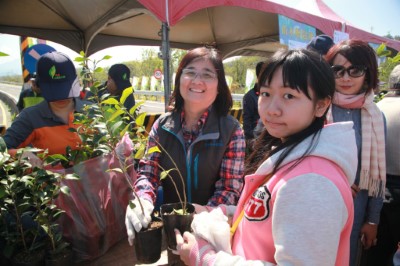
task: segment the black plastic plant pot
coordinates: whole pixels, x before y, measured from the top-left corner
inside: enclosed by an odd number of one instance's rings
[[[169,204],[165,204],[161,205],[160,211],[164,226],[164,230],[167,240],[167,244],[169,249],[176,250],[176,239],[174,229],[178,229],[182,234],[186,231],[191,231],[191,225],[195,211],[195,206],[187,202],[186,208],[188,214],[184,215],[178,214],[173,211],[176,210],[182,209],[182,203],[171,203]]]
[[[160,217],[153,217],[151,222],[148,228],[144,230],[139,232],[135,232],[135,236],[134,243],[137,261],[140,263],[146,264],[153,263],[159,260],[161,256],[162,237],[162,233],[163,223]]]
[[[73,254],[72,249],[70,246],[58,254],[47,254],[45,258],[45,266],[69,266],[73,260]]]
[[[15,255],[12,259],[12,265],[15,266],[42,266],[44,263],[45,252],[44,249],[43,250],[39,250],[35,252],[30,253],[25,251],[23,251]]]

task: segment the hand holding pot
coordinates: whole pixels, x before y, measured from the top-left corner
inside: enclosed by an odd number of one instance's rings
[[[128,239],[130,245],[133,246],[133,241],[135,237],[135,229],[138,233],[142,228],[146,228],[151,221],[151,214],[154,208],[153,204],[149,201],[144,199],[140,199],[142,205],[145,213],[143,213],[139,203],[139,198],[134,198],[133,202],[136,207],[132,209],[128,204],[125,219],[125,223],[127,231]]]

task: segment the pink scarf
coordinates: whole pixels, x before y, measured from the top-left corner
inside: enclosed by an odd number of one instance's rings
[[[333,100],[333,104],[343,108],[360,109],[361,107],[362,140],[361,158],[360,189],[367,189],[369,196],[379,196],[384,197],[385,192],[386,176],[385,146],[384,123],[382,113],[374,102],[374,96],[373,92],[366,95],[362,94],[354,95],[344,95],[336,91]],[[327,117],[328,123],[333,123],[332,106],[328,112]]]

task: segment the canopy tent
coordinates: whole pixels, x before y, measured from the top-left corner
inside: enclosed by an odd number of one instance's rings
[[[230,45],[224,45],[229,43],[221,38],[236,34],[228,34],[233,31],[238,35],[247,34],[240,31],[250,31],[261,28],[274,28],[273,34],[264,37],[270,37],[275,38],[279,33],[277,23],[271,22],[280,14],[300,22],[313,26],[323,33],[332,36],[335,30],[342,31],[349,33],[350,38],[358,38],[368,42],[380,44],[384,43],[395,50],[400,51],[400,42],[383,37],[378,36],[360,29],[340,17],[321,0],[316,0],[302,1],[294,8],[284,5],[285,1],[277,0],[252,0],[248,1],[236,0],[204,0],[200,1],[190,0],[138,0],[161,21],[167,23],[171,28],[171,40],[174,39],[174,31],[179,27],[183,28],[176,33],[182,33],[184,24],[192,24],[201,21],[202,25],[207,24],[207,29],[213,29],[214,37],[213,42],[217,44],[219,50],[225,51],[224,46],[231,46],[227,50],[235,49]],[[240,18],[250,21],[258,17],[256,11],[270,14],[270,19],[263,22],[269,22],[268,24],[260,23],[248,23]],[[239,7],[239,13],[235,13],[232,20],[228,18],[233,11],[225,7]],[[246,43],[236,43],[234,47],[247,47]],[[222,8],[227,11],[223,13],[218,13],[218,8]],[[242,38],[238,37],[237,40],[249,40],[249,38]],[[195,31],[196,34],[202,34],[198,31]],[[200,15],[205,17],[200,20]],[[229,52],[222,53],[226,56]],[[255,20],[254,22],[262,22]],[[197,18],[195,21],[195,14]]]
[[[339,17],[320,0],[313,0],[314,9],[301,5],[296,9],[284,5],[277,0],[204,0],[200,1],[192,0],[106,0],[39,0],[35,1],[27,0],[0,0],[0,32],[50,40],[64,45],[77,52],[84,51],[88,56],[104,48],[121,45],[131,45],[162,46],[164,65],[164,79],[166,99],[168,99],[170,90],[169,73],[169,47],[187,49],[206,44],[215,45],[220,51],[224,58],[237,55],[254,55],[267,56],[283,46],[279,42],[278,14],[282,15],[317,28],[321,32],[332,36],[335,30],[343,30],[350,34],[350,38],[359,38],[369,42],[384,43],[396,50],[400,50],[400,42],[377,36],[356,28]]]
[[[280,4],[278,0],[204,0],[200,1],[192,0],[71,0],[39,0],[35,1],[27,0],[1,0],[0,5],[0,32],[4,33],[35,37],[50,40],[64,45],[78,52],[83,50],[89,55],[108,47],[120,45],[142,45],[159,46],[161,42],[160,28],[164,21],[170,28],[169,39],[171,48],[191,48],[207,43],[216,45],[225,57],[241,54],[267,54],[282,46],[270,43],[279,41],[279,32],[277,18],[277,14],[281,14],[298,21],[315,27],[322,32],[331,36],[334,30],[341,30],[344,21],[325,5],[322,0],[310,1],[317,4],[317,9],[311,9],[302,2],[296,9]],[[377,36],[354,27],[350,23],[346,23],[345,31],[349,33],[351,38],[360,38],[369,42],[380,43],[384,42],[390,47],[400,51],[400,42]]]

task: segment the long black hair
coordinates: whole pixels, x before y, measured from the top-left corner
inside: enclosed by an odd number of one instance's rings
[[[283,83],[286,86],[302,92],[311,100],[315,101],[328,98],[332,98],[335,90],[335,83],[334,76],[329,64],[316,52],[300,49],[302,50],[293,50],[287,51],[281,50],[275,53],[270,60],[266,62],[258,79],[258,84],[262,86],[271,82],[273,76],[277,69],[282,68],[282,73]],[[298,144],[308,137],[312,135],[312,142],[301,158],[297,160],[293,167],[302,161],[301,160],[313,150],[317,144],[320,132],[324,125],[327,111],[322,116],[317,118],[305,129],[295,134],[290,136],[283,142],[278,138],[271,136],[265,128],[254,144],[254,151],[246,161],[245,174],[254,173],[261,163],[274,154],[283,150],[274,167],[272,174],[278,170],[282,162]],[[309,93],[309,87],[313,90],[314,100]]]

